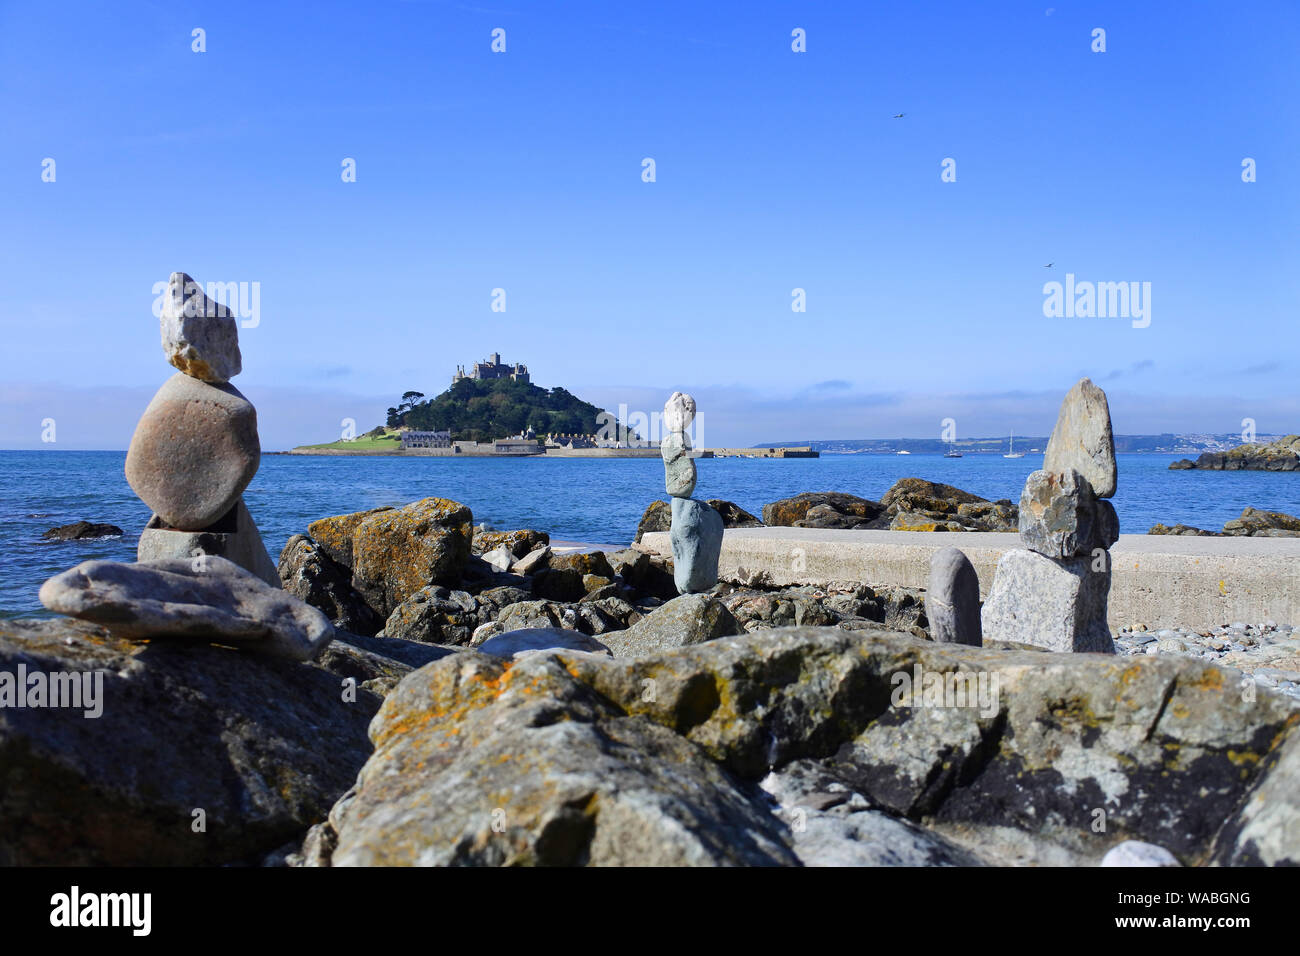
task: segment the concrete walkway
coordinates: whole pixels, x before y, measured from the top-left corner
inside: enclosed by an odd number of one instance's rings
[[[1300,626],[1300,538],[1122,535],[1112,550],[1113,572],[1108,619],[1113,630],[1139,622],[1151,627],[1200,628],[1237,621],[1261,623],[1266,620]],[[944,547],[958,547],[972,560],[980,580],[981,597],[986,597],[1002,553],[1021,546],[1014,533],[860,531],[767,527],[726,531],[720,564],[720,577],[725,581],[779,586],[799,584],[926,587],[932,553]],[[671,554],[668,533],[645,534],[641,546],[659,554]]]

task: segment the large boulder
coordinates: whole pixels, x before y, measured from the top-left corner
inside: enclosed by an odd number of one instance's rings
[[[383,506],[375,509],[318,519],[308,525],[308,534],[325,554],[337,563],[351,571],[353,564],[353,536],[358,526],[375,515],[396,510],[390,506]]]
[[[451,645],[467,644],[476,627],[481,623],[478,600],[465,591],[453,590],[441,585],[428,585],[416,591],[394,609],[382,628],[386,637],[428,643]]]
[[[609,658],[563,651],[535,653],[507,663],[468,651],[420,669],[389,695],[371,729],[376,751],[331,817],[334,864],[687,863],[843,861],[1096,864],[1116,845],[1134,839],[1164,847],[1189,866],[1232,857],[1249,825],[1257,836],[1242,862],[1292,861],[1298,848],[1288,755],[1298,731],[1291,704],[1269,691],[1246,700],[1232,673],[1205,662],[1162,656],[1132,659],[976,648],[881,632],[788,629],[721,639],[640,658]],[[781,806],[769,814],[754,797],[761,781]],[[1272,785],[1284,798],[1252,801]]]
[[[914,499],[919,504],[926,506],[924,510],[940,510],[945,503],[948,508],[955,511],[958,505],[988,503],[986,499],[950,485],[913,477],[901,478],[894,483],[881,499],[880,504],[887,509],[900,510],[896,507],[904,497]]]
[[[986,642],[1036,646],[1054,651],[1114,654],[1114,643],[1106,620],[1111,579],[1111,562],[1108,554],[1097,557],[1087,555],[1059,560],[1025,549],[1013,549],[1004,553],[999,560],[992,585],[981,612],[982,634]]]
[[[372,514],[356,525],[352,533],[351,551],[354,586],[378,613],[388,616],[400,603],[428,584],[458,585],[469,558],[472,533],[472,513],[467,506],[447,499],[427,498],[401,508]]]
[[[415,672],[388,696],[371,729],[375,752],[358,777],[355,791],[330,817],[329,853],[315,855],[335,866],[414,865],[772,865],[798,862],[782,837],[782,827],[763,802],[681,736],[651,720],[630,716],[576,678],[550,653],[530,654],[511,662],[468,651]],[[569,659],[600,659],[583,652]]]
[[[132,490],[171,528],[184,531],[202,531],[232,510],[259,467],[260,455],[256,411],[238,389],[228,384],[208,384],[179,371],[165,382],[146,409],[131,439],[124,471]]]
[[[678,591],[683,594],[709,590],[718,583],[718,567],[724,531],[720,515],[706,503],[697,499],[674,497],[671,503],[673,521],[670,531],[670,542],[674,565],[674,578]]]
[[[83,520],[74,523],[53,528],[48,530],[41,535],[42,540],[66,541],[96,539],[107,537],[119,537],[124,533],[122,529],[114,525],[103,523],[96,523]]]
[[[1248,507],[1244,509],[1240,517],[1224,523],[1222,534],[1236,536],[1243,535],[1252,536],[1289,537],[1300,536],[1300,517],[1274,511],[1263,511]]]
[[[22,621],[0,621],[0,674],[74,675],[93,688],[101,713],[87,720],[83,708],[14,707],[0,685],[0,865],[129,866],[252,864],[325,818],[332,804],[347,790],[371,751],[365,731],[381,700],[361,687],[348,703],[341,678],[316,664],[257,657],[205,644],[131,642],[93,625],[67,620]]]

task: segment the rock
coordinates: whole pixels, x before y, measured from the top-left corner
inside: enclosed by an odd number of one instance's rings
[[[505,545],[501,545],[482,554],[483,560],[501,572],[509,572],[515,559],[513,555]]]
[[[212,385],[178,372],[164,383],[143,414],[130,443],[125,466],[126,477],[133,490],[171,529],[202,532],[233,508],[261,464],[255,408],[230,384]]]
[[[1223,527],[1223,534],[1238,536],[1300,536],[1300,518],[1280,512],[1262,511],[1249,507],[1244,509],[1240,517],[1226,522]]]
[[[566,650],[610,655],[609,648],[592,637],[573,630],[553,627],[516,629],[490,638],[481,644],[478,649],[482,653],[507,658],[517,657],[518,655],[553,650]]]
[[[1227,822],[1219,835],[1215,855],[1215,863],[1226,866],[1300,866],[1300,735],[1293,731],[1270,758],[1267,773]],[[1261,702],[1272,703],[1273,695],[1261,691]]]
[[[382,628],[383,620],[365,602],[361,595],[352,588],[348,570],[335,562],[307,536],[295,535],[289,538],[281,554],[277,573],[283,589],[300,600],[322,611],[338,629],[356,634],[370,636]]]
[[[1114,495],[1117,484],[1117,470],[1111,421],[1105,392],[1084,377],[1073,386],[1064,399],[1053,432],[1046,449],[1042,471],[1064,474],[1073,469],[1082,475],[1098,498],[1109,498]]]
[[[811,508],[825,504],[841,515],[850,516],[860,519],[858,523],[867,523],[884,515],[886,505],[840,492],[805,493],[765,505],[762,510],[762,523],[767,526],[799,526]]]
[[[893,515],[888,529],[894,531],[955,532],[965,530],[961,522],[950,520],[936,520],[936,516],[932,513],[919,513],[904,512]],[[819,523],[818,527],[826,527],[831,525]]]
[[[702,594],[685,594],[667,602],[625,630],[615,631],[603,636],[604,642],[616,657],[642,656],[676,648],[705,642],[721,637],[742,633],[742,628],[727,607],[718,599]]]
[[[671,525],[671,507],[667,501],[655,500],[648,506],[638,524],[637,532],[634,540],[639,543],[646,533],[661,532],[669,532]]]
[[[363,689],[352,704],[342,702],[342,679],[315,664],[262,658],[204,644],[161,642],[143,644],[124,640],[99,627],[63,619],[35,621],[0,620],[0,672],[13,673],[22,665],[30,674],[81,674],[100,682],[101,716],[90,720],[75,708],[0,708],[0,866],[217,866],[254,863],[289,840],[298,840],[352,784],[370,749],[365,731],[381,700]],[[204,832],[194,831],[200,809]]]
[[[753,515],[743,509],[733,502],[720,499],[707,499],[707,503],[719,514],[723,521],[724,528],[737,528],[762,527],[761,522]]]
[[[42,540],[70,541],[120,536],[124,533],[122,529],[112,524],[94,523],[83,520],[70,524],[61,526],[48,530],[41,535]]]
[[[308,525],[308,534],[325,554],[337,563],[351,571],[353,564],[353,536],[357,527],[374,515],[395,510],[390,505],[374,509],[320,519]]]
[[[569,673],[553,654],[531,654],[510,662],[469,651],[417,671],[389,695],[371,727],[375,751],[358,777],[355,793],[330,816],[335,838],[330,865],[784,865],[798,862],[784,840],[781,825],[761,802],[677,733],[643,717],[630,716]],[[593,654],[570,654],[564,661],[598,660]]]
[[[966,555],[958,549],[949,547],[939,550],[933,554],[925,600],[925,608],[932,638],[935,642],[982,646],[979,586],[977,573]]]
[[[169,362],[183,373],[196,379],[215,384],[225,383],[240,373],[242,366],[236,318],[225,305],[208,298],[201,286],[185,273],[172,273],[163,301],[160,321],[162,348]]]
[[[236,645],[266,654],[300,660],[310,660],[333,638],[334,629],[323,613],[221,557],[203,556],[192,559],[176,559],[134,564],[90,560],[47,580],[38,592],[41,601],[49,610],[109,627],[118,637],[129,639],[189,638],[214,643]]]
[[[678,592],[674,581],[672,564],[659,556],[652,556],[636,549],[627,549],[606,555],[612,568],[630,586],[642,595],[668,600],[677,596]]]
[[[994,502],[960,503],[957,508],[957,519],[969,530],[992,532],[1018,532],[1019,509],[1008,500]]]
[[[252,573],[273,587],[281,587],[281,581],[276,564],[271,560],[259,531],[241,496],[227,514],[203,531],[182,531],[167,528],[159,515],[153,514],[141,533],[137,547],[137,560],[143,563],[176,558],[191,558],[202,555],[223,557]]]
[[[532,575],[545,568],[551,556],[552,552],[549,546],[543,545],[529,552],[523,557],[518,559],[513,566],[514,573],[521,575]]]
[[[546,568],[535,573],[532,577],[532,592],[535,597],[559,602],[578,601],[587,593],[583,580],[584,575],[582,571],[574,568]]]
[[[904,497],[946,501],[953,503],[954,507],[961,504],[988,504],[986,499],[944,483],[938,483],[914,477],[900,479],[894,483],[882,498],[880,504],[889,510]]]
[[[1187,469],[1293,471],[1300,470],[1300,435],[1289,435],[1277,441],[1244,444],[1225,452],[1203,452],[1194,463],[1183,464],[1187,459],[1171,464],[1170,468]]]
[[[999,560],[993,583],[982,610],[981,621],[984,640],[1043,647],[1055,651],[1113,653],[1113,643],[1107,622],[1107,606],[1111,574],[1109,556],[1103,560],[1105,570],[1093,570],[1094,557],[1086,556],[1056,561],[1033,551],[1014,549],[1004,553]]]
[[[1119,539],[1118,517],[1108,501],[1096,497],[1083,476],[1072,470],[1061,474],[1040,470],[1030,474],[1025,483],[1019,506],[1019,533],[1024,546],[1049,558],[1060,559],[1092,554],[1096,548],[1107,549]]]
[[[1190,470],[1195,468],[1196,466],[1192,460],[1184,458],[1169,464],[1169,470]]]
[[[552,554],[549,564],[551,570],[568,569],[577,571],[582,575],[596,575],[608,578],[614,577],[614,572],[604,553],[600,551],[585,551],[581,552],[572,552],[560,555]]]
[[[549,544],[549,534],[527,529],[503,532],[489,531],[481,531],[475,528],[471,551],[475,554],[484,554],[502,546],[515,558],[521,558],[536,549]]]
[[[682,433],[686,431],[695,418],[697,409],[695,401],[690,395],[679,392],[674,392],[665,404],[663,420],[665,430],[670,433]]]
[[[386,616],[415,592],[429,584],[458,585],[469,558],[473,522],[470,508],[449,499],[430,497],[397,509],[373,514],[355,526],[352,536],[353,585],[377,612]]]
[[[644,574],[650,563],[650,556],[645,552],[630,547],[619,551],[607,553],[605,557],[612,571],[631,585]]]
[[[1146,533],[1154,535],[1175,535],[1198,536],[1213,536],[1219,533],[1204,530],[1182,524],[1177,524],[1173,526],[1167,526],[1159,522]]]
[[[1161,846],[1136,840],[1126,840],[1113,847],[1105,854],[1100,863],[1101,867],[1181,867],[1180,863],[1175,856]]]
[[[683,594],[710,590],[717,582],[717,572],[723,536],[722,520],[718,513],[704,502],[697,499],[673,498],[671,505],[673,518],[670,541],[674,563],[674,578],[678,591]]]
[[[697,471],[694,459],[691,455],[691,445],[684,433],[672,432],[662,440],[660,448],[665,470],[665,486],[669,495],[676,497],[689,498],[693,492],[697,481]]]
[[[383,630],[386,637],[426,643],[449,645],[466,645],[475,629],[481,622],[476,598],[464,591],[452,590],[440,585],[429,585],[419,589],[396,607],[385,622]]]

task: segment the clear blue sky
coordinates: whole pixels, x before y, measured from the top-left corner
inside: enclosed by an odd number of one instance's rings
[[[181,269],[201,280],[261,283],[261,325],[242,333],[245,373],[234,382],[259,404],[264,448],[334,439],[345,415],[370,428],[405,389],[440,392],[456,367],[496,351],[530,366],[539,385],[560,385],[608,407],[657,408],[675,388],[696,393],[710,444],[817,438],[937,436],[941,417],[956,417],[960,436],[1048,432],[1062,393],[1085,373],[1108,389],[1117,432],[1237,430],[1251,416],[1262,432],[1300,431],[1300,6],[1295,3],[651,3],[570,2],[74,3],[0,3],[0,447],[40,447],[40,419],[56,417],[60,447],[124,447],[145,401],[168,375],[151,309],[154,283]],[[1043,317],[1043,283],[1069,271],[1081,280],[1151,282],[1151,321]],[[792,288],[807,289],[807,313],[790,311]],[[1257,160],[1258,182],[1241,182],[1242,158]],[[506,29],[507,53],[491,53],[491,30]],[[357,183],[340,181],[344,157],[357,160]],[[807,30],[807,53],[791,52],[793,28]],[[495,287],[507,290],[507,312],[489,310]],[[942,183],[940,162],[956,159],[957,182]],[[207,53],[191,52],[193,28],[206,30]],[[656,160],[657,182],[641,181],[642,158]],[[1106,53],[1091,52],[1093,28],[1106,29]],[[43,158],[56,159],[56,182],[41,182]]]

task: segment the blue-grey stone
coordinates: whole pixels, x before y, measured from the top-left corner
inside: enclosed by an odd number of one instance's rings
[[[674,497],[671,502],[672,521],[670,532],[670,540],[674,562],[674,578],[679,594],[706,592],[716,585],[719,559],[724,529],[722,518],[710,505],[698,499]]]
[[[936,642],[982,646],[979,587],[977,573],[967,556],[957,548],[949,547],[938,551],[933,555],[925,600],[925,609],[930,628],[930,638]]]
[[[661,442],[661,455],[664,461],[666,490],[671,496],[681,498],[690,498],[694,490],[697,477],[696,464],[690,455],[691,445],[688,437],[682,432],[671,432]]]

